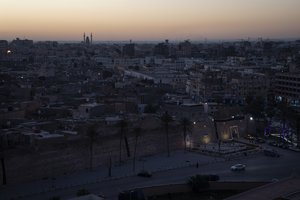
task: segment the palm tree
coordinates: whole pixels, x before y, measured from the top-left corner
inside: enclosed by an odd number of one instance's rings
[[[138,139],[140,136],[140,134],[142,130],[140,127],[136,127],[135,129],[134,127],[135,139],[134,153],[133,162],[133,171],[135,171],[136,163],[136,155],[137,149]]]
[[[186,143],[186,138],[187,132],[190,128],[191,124],[191,121],[187,118],[182,118],[180,123],[183,129],[183,137],[184,147],[184,151],[185,153],[187,148]]]
[[[1,162],[2,174],[3,178],[2,176],[2,181],[3,185],[6,185],[7,184],[6,175],[5,163],[4,152],[4,148],[2,143],[1,141],[0,148],[0,156]]]
[[[299,147],[300,143],[300,115],[299,111],[294,108],[290,107],[287,107],[285,113],[286,120],[291,127],[295,130],[296,136],[297,147]]]
[[[297,147],[300,148],[300,114],[298,113],[296,120],[296,129],[297,143]]]
[[[170,157],[170,153],[169,140],[169,123],[173,121],[172,117],[169,115],[167,111],[161,116],[161,120],[164,126],[166,135],[167,150],[167,154],[169,158]]]
[[[89,148],[90,160],[89,167],[91,171],[93,167],[93,155],[94,143],[98,133],[97,132],[96,126],[97,125],[93,124],[88,127],[87,135],[89,138]]]
[[[122,151],[122,141],[124,136],[125,144],[126,148],[128,157],[130,157],[130,153],[127,137],[125,133],[126,133],[126,128],[128,127],[128,123],[127,120],[123,119],[116,125],[120,128],[120,130],[119,134],[120,132],[119,148],[119,162],[121,165]]]
[[[297,110],[291,107],[287,101],[284,97],[282,101],[277,103],[276,107],[277,109],[276,116],[281,120],[282,128],[283,131],[280,134],[280,138],[282,138],[284,137],[283,132],[286,128],[287,123],[288,124],[292,126],[297,130],[298,115]]]
[[[247,114],[251,114],[254,118],[259,119],[263,117],[264,117],[263,111],[265,110],[265,105],[264,107],[265,102],[263,97],[261,96],[248,95],[245,100],[246,102],[246,104],[244,108],[244,113]]]

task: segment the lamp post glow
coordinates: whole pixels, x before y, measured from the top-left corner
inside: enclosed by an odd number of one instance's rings
[[[252,121],[255,119],[251,116],[248,118],[246,118],[246,131],[248,136],[248,132],[249,120]]]
[[[206,146],[210,141],[210,139],[208,135],[204,135],[203,138],[203,142],[205,145],[205,149],[206,147]]]
[[[192,146],[192,142],[191,139],[189,135],[186,136],[186,142],[185,140],[186,145],[190,150]]]

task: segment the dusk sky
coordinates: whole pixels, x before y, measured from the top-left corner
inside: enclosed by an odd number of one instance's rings
[[[94,40],[161,40],[166,38],[175,40],[190,39],[195,40],[212,39],[239,39],[263,37],[264,38],[300,38],[300,0],[0,0],[0,39],[4,39],[11,40],[17,37],[38,40],[81,40],[83,32],[89,33],[93,32]]]

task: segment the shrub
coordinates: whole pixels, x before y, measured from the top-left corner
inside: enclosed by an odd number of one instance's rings
[[[200,192],[201,189],[205,189],[209,188],[209,184],[208,179],[206,176],[200,175],[194,175],[196,176],[191,176],[188,180],[187,184],[189,185],[194,192]]]
[[[91,193],[87,190],[85,189],[81,189],[77,191],[76,195],[78,196],[82,196],[90,194]]]
[[[49,199],[50,200],[60,200],[60,197],[56,196]]]

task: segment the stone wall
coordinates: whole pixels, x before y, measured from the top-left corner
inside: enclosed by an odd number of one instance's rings
[[[88,138],[83,139],[70,140],[66,140],[50,144],[45,144],[28,149],[20,149],[20,148],[4,152],[8,184],[12,184],[34,180],[50,178],[55,176],[74,172],[85,169],[89,169],[90,163],[90,153],[89,149],[90,143]],[[119,164],[119,134],[115,133],[110,135],[102,136],[97,137],[94,143],[93,167],[102,166],[108,166],[110,155],[114,165]],[[167,151],[165,132],[161,129],[155,129],[157,130],[142,131],[141,136],[139,137],[137,149],[137,156],[142,156],[160,153]],[[182,134],[178,127],[173,127],[169,129],[170,143],[170,149],[173,150],[182,148]],[[133,132],[127,133],[131,157],[127,157],[126,149],[124,140],[122,140],[122,161],[132,159],[133,155],[135,140],[135,136]],[[2,170],[0,170],[0,176],[2,180]]]

